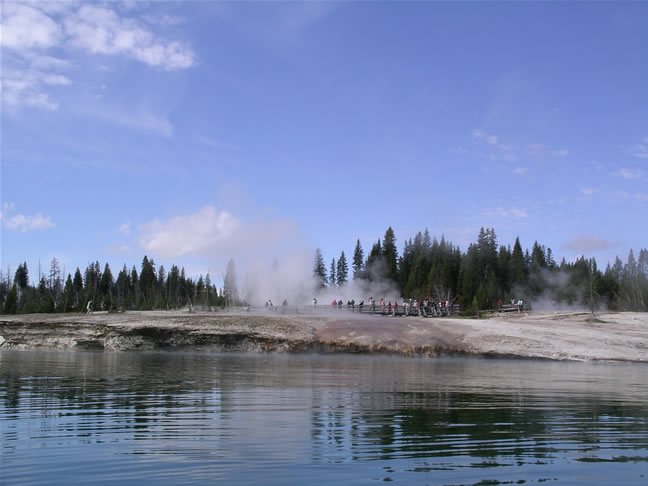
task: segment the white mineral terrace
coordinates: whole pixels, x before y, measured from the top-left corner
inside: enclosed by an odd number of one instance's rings
[[[334,352],[389,353],[410,356],[435,356],[453,354],[542,358],[564,360],[601,360],[648,361],[648,313],[598,313],[594,316],[584,312],[530,312],[497,314],[486,319],[399,317],[342,312],[330,312],[323,315],[292,315],[273,312],[248,313],[190,312],[186,311],[77,314],[0,316],[0,349],[19,349],[39,347],[116,350],[137,349],[169,349],[190,348],[219,351],[284,352]]]

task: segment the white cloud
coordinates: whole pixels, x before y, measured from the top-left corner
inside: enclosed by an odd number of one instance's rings
[[[4,69],[2,75],[2,100],[8,106],[16,107],[23,106],[52,110],[58,109],[58,103],[52,100],[46,92],[42,91],[42,86],[44,79],[41,73],[30,71],[15,71]]]
[[[562,250],[571,250],[578,253],[585,253],[592,252],[614,248],[619,246],[619,243],[605,240],[597,236],[585,235],[571,239],[560,246]]]
[[[500,137],[496,135],[487,133],[480,129],[472,129],[472,140],[474,144],[478,144],[484,147],[485,152],[481,154],[483,157],[487,157],[491,160],[503,160],[511,162],[514,162],[518,160],[518,155],[514,145],[510,144],[500,143]]]
[[[632,148],[631,152],[635,157],[643,159],[648,159],[648,137],[644,137],[642,140],[642,143],[637,144]]]
[[[508,208],[504,207],[498,207],[493,210],[489,210],[485,212],[490,216],[496,218],[513,219],[518,220],[528,218],[529,214],[525,208],[511,207]]]
[[[43,216],[40,212],[34,216],[27,216],[20,214],[8,218],[2,217],[5,228],[22,232],[52,228],[56,225],[51,220],[49,216]]]
[[[614,174],[616,175],[626,179],[639,179],[642,177],[643,173],[640,169],[634,169],[622,168],[617,172]]]
[[[523,167],[514,168],[512,172],[517,175],[523,175],[529,172],[529,168]]]
[[[67,77],[59,74],[43,74],[41,79],[43,83],[50,85],[67,85],[71,84],[71,80]]]
[[[148,253],[166,258],[185,256],[218,257],[243,256],[247,258],[258,255],[270,249],[275,249],[297,240],[298,230],[294,222],[275,219],[265,220],[258,223],[246,223],[225,210],[219,210],[209,205],[192,214],[173,217],[166,221],[156,220],[136,226],[140,234],[140,245]]]
[[[55,225],[51,220],[49,216],[44,216],[40,213],[38,213],[34,216],[26,216],[22,214],[18,214],[14,216],[9,215],[15,210],[15,204],[12,202],[9,203],[5,202],[2,206],[2,211],[0,211],[0,219],[4,227],[9,230],[24,232],[35,230],[46,229],[54,227]]]
[[[529,150],[533,152],[539,152],[544,150],[544,144],[540,143],[533,143],[535,144],[530,144],[528,147]]]
[[[150,31],[133,19],[122,18],[113,10],[96,5],[84,4],[78,11],[64,19],[63,24],[70,45],[86,50],[92,53],[107,54],[124,54],[152,66],[159,66],[168,70],[188,68],[195,63],[195,56],[191,47],[177,41],[168,41],[158,38]]]
[[[54,69],[61,70],[65,70],[71,68],[73,65],[73,63],[67,60],[45,55],[34,55],[30,57],[32,69],[33,68],[40,70],[50,70]]]
[[[130,233],[130,229],[131,223],[129,220],[128,222],[121,224],[118,228],[118,232],[125,234],[129,234]]]
[[[58,45],[63,37],[61,27],[53,20],[38,9],[29,5],[10,2],[3,2],[2,29],[0,43],[3,47],[23,50],[33,48],[48,48]]]
[[[166,257],[175,257],[189,255],[199,255],[211,251],[216,252],[223,249],[239,231],[242,225],[240,221],[227,211],[219,211],[211,206],[206,206],[196,213],[185,216],[177,216],[165,222],[157,220],[137,226],[142,234],[140,241],[141,246],[148,252]]]
[[[197,60],[190,45],[174,40],[164,39],[134,18],[123,17],[105,4],[101,6],[89,3],[63,2],[37,2],[29,3],[3,2],[2,8],[0,44],[3,48],[2,99],[7,106],[37,108],[51,110],[57,109],[59,104],[48,90],[50,86],[58,87],[73,84],[71,77],[62,73],[74,66],[71,62],[51,55],[47,50],[57,49],[57,57],[73,48],[94,54],[126,56],[149,65],[168,70],[184,69],[193,66]],[[163,127],[161,131],[168,133],[169,129]]]

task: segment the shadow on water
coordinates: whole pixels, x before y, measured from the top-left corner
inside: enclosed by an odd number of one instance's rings
[[[97,483],[127,480],[197,483],[220,480],[245,484],[329,483],[337,480],[361,482],[396,480],[426,484],[518,484],[551,481],[640,484],[648,477],[648,382],[644,365],[612,363],[568,363],[454,358],[430,360],[381,357],[248,355],[197,353],[136,353],[1,351],[0,356],[0,419],[2,423],[2,466],[7,484],[37,483],[58,470],[61,483],[81,483],[89,472]]]

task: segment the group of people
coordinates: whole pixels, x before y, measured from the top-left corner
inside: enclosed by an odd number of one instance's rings
[[[379,312],[383,314],[394,316],[401,315],[416,315],[425,317],[432,316],[440,316],[453,314],[453,305],[445,300],[441,300],[437,302],[430,299],[425,299],[421,301],[414,299],[403,299],[401,305],[396,299],[393,303],[382,298],[377,302],[372,296],[368,300],[368,312]],[[365,308],[365,302],[361,299],[357,304],[353,299],[346,302],[346,309],[353,311],[357,310],[362,313]],[[331,307],[338,309],[342,309],[345,305],[341,299],[337,300],[334,299],[331,303]],[[317,307],[317,298],[313,298],[313,306]]]
[[[268,299],[268,301],[266,301],[265,306],[268,309],[272,310],[274,307],[274,306],[271,299]],[[281,305],[284,308],[288,306],[288,303],[286,299],[284,299]]]

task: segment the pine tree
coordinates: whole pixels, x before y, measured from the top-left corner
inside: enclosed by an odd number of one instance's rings
[[[358,279],[363,278],[364,268],[364,255],[362,247],[359,239],[358,239],[355,247],[353,259],[353,281]]]
[[[140,308],[149,309],[153,308],[154,291],[156,283],[155,262],[151,259],[150,261],[145,254],[142,263],[139,278],[139,283],[141,302]]]
[[[525,281],[526,266],[525,263],[521,245],[518,237],[517,236],[515,242],[511,258],[511,283],[513,286],[518,285],[523,285]]]
[[[315,251],[315,258],[313,271],[313,275],[317,283],[317,288],[324,288],[327,282],[327,277],[326,270],[321,249],[317,248]]]
[[[14,283],[18,286],[19,289],[25,289],[29,283],[28,270],[26,262],[19,265],[15,273],[14,279]]]
[[[106,263],[104,269],[99,286],[99,297],[103,304],[103,308],[106,310],[110,310],[112,303],[112,293],[114,285],[114,281],[113,276],[108,263]]]
[[[137,306],[140,300],[139,281],[139,275],[134,264],[131,270],[130,283],[131,287],[130,289],[130,293],[132,296],[132,302],[133,306]]]
[[[205,306],[208,310],[211,307],[212,303],[213,291],[209,271],[206,275],[205,280],[205,287],[204,296]]]
[[[173,308],[177,308],[179,304],[180,296],[180,273],[178,268],[176,265],[172,265],[172,266],[167,279],[167,290],[168,302],[169,306]]]
[[[336,263],[335,258],[333,258],[330,265],[329,276],[329,283],[330,287],[335,287],[336,283]]]
[[[382,280],[384,277],[384,259],[382,253],[382,248],[380,238],[372,247],[372,249],[366,260],[364,273],[366,278],[373,281],[378,280]]]
[[[69,312],[74,309],[75,305],[75,294],[74,285],[70,274],[68,274],[64,288],[63,292],[62,303],[62,312]]]
[[[383,240],[383,254],[386,266],[386,277],[394,282],[397,282],[398,276],[398,269],[397,265],[398,259],[395,234],[391,226],[386,231]]]
[[[344,251],[342,251],[337,263],[337,282],[338,286],[342,286],[343,284],[347,282],[348,276],[348,266]]]
[[[200,276],[196,286],[196,299],[197,303],[201,303],[204,307],[204,300],[205,286],[204,282],[203,277],[201,274]]]
[[[4,303],[3,312],[5,314],[16,314],[17,310],[17,295],[16,286],[15,281],[7,296]]]
[[[81,311],[83,304],[83,279],[79,268],[77,267],[75,272],[73,281],[74,293],[74,297],[75,307],[77,311]]]

